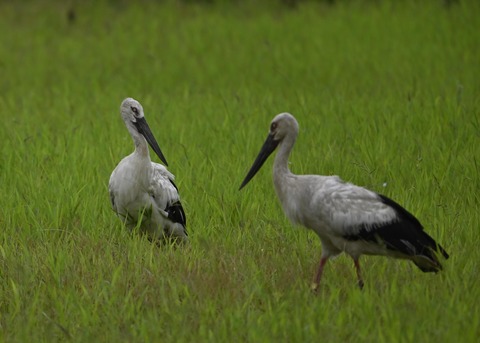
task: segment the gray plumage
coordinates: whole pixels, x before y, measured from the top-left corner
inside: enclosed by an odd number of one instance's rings
[[[272,121],[269,134],[258,156],[244,180],[240,188],[244,187],[258,171],[271,153],[279,146],[273,168],[273,179],[276,193],[286,215],[292,222],[313,230],[319,236],[322,246],[321,260],[313,284],[314,291],[318,288],[326,261],[330,258],[344,252],[351,256],[354,260],[359,286],[364,287],[358,258],[363,254],[372,255],[381,255],[412,260],[423,272],[439,271],[442,267],[437,257],[438,251],[448,258],[448,254],[426,233],[418,220],[394,201],[367,189],[343,181],[337,176],[303,175],[295,175],[288,169],[288,158],[296,140],[299,128],[296,119],[289,113],[278,114]]]

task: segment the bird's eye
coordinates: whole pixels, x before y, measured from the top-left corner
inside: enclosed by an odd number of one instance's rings
[[[131,109],[136,116],[139,114],[138,108],[137,108],[133,106],[131,106]]]
[[[277,127],[277,123],[275,122],[271,124],[270,131],[274,131]]]

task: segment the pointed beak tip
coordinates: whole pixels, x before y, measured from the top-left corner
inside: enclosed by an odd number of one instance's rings
[[[168,163],[165,157],[161,151],[161,149],[158,154],[158,152],[154,150],[157,155],[163,164],[167,167],[168,167]]]
[[[250,181],[252,177],[246,177],[242,182],[238,190],[241,191]]]
[[[168,167],[168,163],[167,163],[166,159],[157,144],[157,146],[153,146],[151,143],[151,146],[155,153],[161,161],[166,167]]]

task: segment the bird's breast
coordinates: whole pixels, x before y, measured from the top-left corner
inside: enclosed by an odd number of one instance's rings
[[[145,201],[145,196],[148,196],[148,191],[150,186],[152,175],[152,168],[150,163],[143,163],[142,159],[135,158],[135,156],[129,156],[121,161],[112,174],[110,181],[110,186],[115,194],[115,202],[125,207],[132,203],[140,202],[140,203]]]
[[[303,213],[302,208],[302,199],[299,199],[297,190],[293,189],[283,186],[284,187],[276,187],[276,192],[282,206],[282,208],[287,218],[294,224],[299,225],[305,225]]]

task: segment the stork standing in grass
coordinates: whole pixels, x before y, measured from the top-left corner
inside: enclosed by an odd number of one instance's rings
[[[283,113],[276,116],[271,122],[269,134],[260,152],[240,187],[243,188],[256,174],[270,154],[279,146],[273,168],[273,180],[277,195],[287,216],[293,223],[302,225],[316,232],[322,243],[322,252],[320,262],[311,288],[316,292],[320,282],[325,264],[329,258],[344,252],[353,258],[359,286],[362,289],[364,284],[359,263],[360,254],[381,255],[410,260],[424,272],[437,272],[443,268],[437,256],[438,251],[447,259],[448,253],[426,233],[418,220],[405,209],[391,199],[361,187],[342,181],[338,176],[298,175],[291,173],[288,167],[288,158],[297,137],[299,128],[296,120],[290,113]]]
[[[172,239],[182,241],[188,241],[186,227],[186,217],[180,201],[178,190],[174,182],[174,176],[162,165],[151,161],[147,142],[163,163],[167,165],[166,160],[159,147],[145,119],[143,108],[139,102],[131,98],[127,98],[122,103],[120,109],[122,117],[135,145],[135,149],[133,153],[122,159],[112,173],[109,182],[109,190],[112,207],[119,217],[131,231],[138,225],[141,232],[147,234],[150,240]]]

